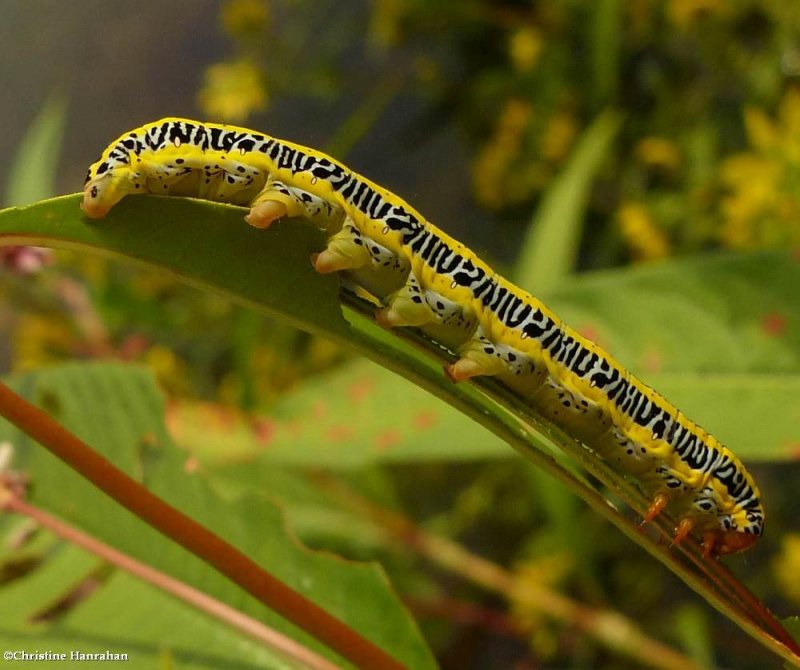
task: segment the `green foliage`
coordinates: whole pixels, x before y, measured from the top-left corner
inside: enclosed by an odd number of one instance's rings
[[[357,360],[328,373],[308,379],[274,404],[267,419],[254,420],[249,414],[204,403],[176,403],[170,410],[171,423],[180,444],[212,462],[232,462],[255,455],[274,463],[346,469],[377,463],[417,463],[435,460],[468,460],[503,457],[509,454],[488,431],[471,425],[453,408],[397,376],[368,361]],[[225,451],[220,451],[218,445],[225,443]]]
[[[256,485],[233,500],[223,500],[197,475],[187,471],[180,453],[172,447],[163,424],[164,400],[147,371],[117,364],[69,364],[11,380],[12,387],[45,409],[68,428],[154,492],[248,554],[284,581],[369,637],[413,668],[435,667],[414,623],[391,591],[380,567],[349,563],[305,549],[285,530],[282,513]],[[142,562],[179,579],[314,648],[320,646],[191,555],[116,505],[25,435],[3,422],[0,428],[0,440],[14,446],[14,466],[29,473],[35,483],[30,501]],[[184,607],[172,606],[124,638],[126,645],[143,646],[142,654],[153,655],[167,649],[185,667],[205,667],[219,657],[249,662],[255,667],[285,667],[275,663],[264,666],[264,653],[243,640],[237,635],[224,635],[217,644],[194,651],[186,644],[210,624]],[[55,559],[68,562],[51,564],[46,552],[44,576],[16,584],[8,602],[25,603],[14,623],[17,634],[29,631],[26,617],[48,604],[59,589],[41,580],[71,569],[61,576],[67,584],[85,574],[90,563],[62,548]],[[41,633],[41,641],[58,640],[67,631],[87,634],[99,619],[132,584],[128,576],[116,579],[117,586],[99,602],[89,601],[89,607],[79,607],[52,630]],[[110,627],[101,627],[103,638],[93,643],[99,647],[118,636],[124,622],[116,622]],[[158,626],[176,614],[200,626],[192,632],[173,625]],[[152,594],[138,608],[157,604],[159,596]],[[146,667],[143,657],[137,659],[139,667]]]
[[[569,323],[597,341],[756,468],[768,512],[768,534],[749,555],[727,561],[778,612],[797,607],[798,538],[792,531],[798,481],[798,270],[789,248],[798,244],[800,15],[792,2],[702,0],[554,2],[399,0],[347,4],[330,0],[224,0],[218,16],[228,53],[212,55],[198,99],[203,117],[240,122],[261,113],[250,125],[330,150],[339,159],[356,146],[355,166],[369,176],[389,165],[385,186],[406,194],[423,213],[442,208],[435,223],[447,231],[463,220],[481,224],[457,235],[487,257],[500,256],[510,272]],[[497,388],[452,387],[441,378],[441,360],[419,352],[430,345],[375,329],[364,303],[351,303],[343,316],[337,304],[338,281],[312,272],[307,257],[323,244],[319,233],[290,220],[264,234],[242,224],[240,210],[148,199],[122,203],[106,222],[88,223],[68,198],[0,215],[4,243],[62,245],[57,264],[34,277],[20,278],[20,253],[40,268],[39,252],[20,246],[0,257],[11,271],[0,274],[1,371],[33,370],[31,388],[51,374],[91,380],[77,396],[87,407],[122,398],[142,411],[101,428],[100,417],[79,416],[95,443],[129,445],[112,458],[141,474],[263,555],[265,532],[285,540],[273,501],[305,543],[354,559],[381,560],[446,669],[464,667],[465,648],[475,667],[499,666],[507,635],[526,644],[511,663],[616,668],[626,662],[572,621],[507,607],[466,581],[421,568],[416,543],[387,540],[385,529],[320,487],[315,468],[323,467],[374,503],[407,513],[415,525],[575,598],[588,607],[607,602],[660,638],[676,641],[703,665],[762,668],[775,661],[725,628],[658,564],[605,524],[606,505],[580,475],[587,454],[517,406],[518,419],[496,409]],[[273,653],[121,573],[113,573],[87,598],[38,630],[26,618],[96,571],[95,562],[42,534],[19,551],[2,548],[2,559],[45,558],[42,567],[0,589],[0,611],[16,613],[0,630],[4,643],[62,649],[77,639],[86,650],[125,641],[142,667],[274,667]],[[91,63],[96,113],[70,117],[70,161],[57,169],[66,105],[53,97],[33,119],[10,168],[5,202],[22,205],[53,194],[57,178],[77,189],[85,169],[76,142],[105,143],[94,128],[127,125],[102,114],[118,107],[118,60]],[[34,495],[114,542],[126,540],[114,525],[123,513],[98,496],[86,511],[58,495],[63,467],[54,463],[30,470]],[[134,532],[127,546],[183,576],[184,568],[236,604],[227,588],[161,539]],[[145,364],[167,395],[167,426],[186,453],[172,451],[152,382],[138,369],[53,366],[61,361],[108,356]],[[347,616],[382,619],[378,601],[397,616],[411,646],[430,662],[407,617],[381,586],[372,604],[354,602]],[[144,8],[140,21],[91,34],[119,55],[126,38],[160,58],[160,45],[148,43]],[[523,468],[502,440],[485,430],[487,422],[511,441],[534,425],[546,435],[516,446],[545,468]],[[592,463],[617,507],[643,501]],[[127,65],[135,86],[150,77],[148,58]],[[351,359],[354,350],[421,384],[439,399],[369,361]],[[44,45],[55,10],[31,22]],[[152,426],[158,444],[135,439],[137,421]],[[351,584],[373,591],[376,571],[369,567]],[[30,76],[16,49],[6,59],[20,78]],[[139,118],[159,102],[143,95],[130,112]],[[15,517],[0,524],[5,539],[19,532]],[[133,266],[85,253],[86,249],[139,262]],[[326,580],[342,566],[313,562]],[[89,488],[74,480],[78,504],[89,499]],[[170,97],[160,114],[191,104]],[[623,526],[650,552],[632,520]],[[606,270],[610,266],[656,260],[661,263]],[[370,620],[364,630],[388,632]],[[653,549],[662,560],[677,552]],[[560,442],[572,458],[551,449]]]
[[[387,333],[362,316],[363,305],[350,297],[346,321],[335,307],[336,278],[320,277],[304,268],[308,256],[320,241],[313,235],[286,233],[304,229],[295,221],[258,234],[240,248],[232,242],[239,263],[234,263],[220,251],[222,237],[236,224],[241,210],[215,204],[149,197],[134,198],[120,206],[110,220],[90,223],[79,214],[76,197],[64,197],[26,208],[6,210],[0,214],[0,231],[19,242],[44,241],[66,247],[103,249],[108,253],[128,253],[141,263],[166,268],[191,284],[212,288],[234,299],[286,317],[310,331],[326,331],[327,336],[351,346],[417,382],[471,416],[578,493],[595,510],[613,522],[751,633],[758,635],[750,618],[733,600],[724,572],[716,575],[721,591],[712,590],[668,550],[640,532],[628,519],[609,508],[574,466],[577,462],[637,510],[643,510],[641,497],[612,470],[493,385],[482,385],[482,393],[470,385],[453,385],[445,380],[437,363],[409,345],[413,341],[433,352],[435,348],[407,333]],[[118,385],[137,393],[131,382],[109,384],[104,377],[91,398],[79,384],[64,390],[39,393],[36,397],[49,413],[62,420],[70,410],[83,412],[84,421],[77,433],[93,444],[105,435],[124,436],[136,443],[130,451],[114,452],[114,461],[141,476],[148,485],[182,507],[185,500],[204,499],[201,482],[190,480],[177,485],[169,476],[162,483],[160,467],[151,452],[164,446],[163,429],[145,431],[96,420],[97,397],[112,398]],[[67,517],[103,508],[100,502],[75,505],[76,494],[71,493],[66,501],[54,492],[67,488],[70,479],[51,464],[42,468],[40,495]],[[227,537],[231,518],[247,521],[255,507],[259,518],[269,513],[244,498],[236,509],[224,511],[215,501],[194,509],[194,515]],[[776,257],[765,256],[760,263],[750,259],[753,277],[769,277],[772,271],[793,276],[791,266],[781,266]],[[298,295],[312,295],[311,285],[319,288],[315,299],[332,301],[331,308],[318,303],[314,311],[296,300]],[[142,551],[142,542],[117,538],[123,548],[136,556]],[[725,274],[716,263],[705,263],[711,285]],[[261,535],[245,528],[237,544],[265,541]],[[259,278],[242,260],[249,252],[264,276]],[[180,564],[190,582],[192,561],[176,557],[172,566]],[[135,416],[141,412],[130,397],[120,402]],[[183,251],[189,229],[193,231],[191,254]],[[677,275],[686,276],[686,268],[664,273],[669,282]],[[90,530],[104,538],[104,532],[91,518]],[[272,548],[273,552],[287,551],[280,538]],[[727,271],[742,274],[734,259]],[[265,249],[271,249],[271,263],[263,263]],[[392,405],[382,408],[380,416],[392,413]],[[298,558],[290,552],[288,564],[295,564]],[[742,290],[756,290],[742,281]],[[124,530],[124,537],[136,536],[131,530]],[[255,551],[253,544],[244,544],[245,550]],[[668,536],[672,529],[659,522]],[[703,568],[715,575],[714,565]],[[38,472],[29,462],[21,465]],[[210,591],[225,600],[224,594]]]
[[[102,582],[96,592],[52,621],[31,622],[34,616],[43,613],[75,584],[79,584],[98,567],[96,559],[71,546],[52,544],[40,549],[47,552],[46,562],[30,574],[3,587],[2,600],[6,615],[0,630],[0,638],[7,649],[63,653],[69,659],[71,653],[78,651],[87,654],[108,652],[128,654],[128,661],[118,661],[133,668],[177,667],[191,669],[213,669],[221,667],[254,668],[302,668],[257,645],[242,635],[231,632],[206,615],[200,613],[124,573],[117,573]],[[12,561],[15,554],[5,551],[0,554],[0,562]],[[32,665],[42,667],[58,661],[41,661]],[[204,644],[198,648],[197,639],[204,639]]]
[[[708,255],[623,271],[609,271],[570,279],[547,298],[565,321],[592,337],[655,388],[746,459],[768,460],[789,458],[795,444],[794,417],[797,410],[793,403],[800,378],[800,336],[797,299],[800,269],[791,252],[764,252],[756,254]]]
[[[64,131],[67,104],[59,97],[51,96],[31,124],[18,149],[18,153],[12,164],[11,177],[5,193],[4,203],[8,206],[29,204],[54,195],[58,163],[58,157]]]
[[[515,279],[520,286],[531,292],[546,293],[555,287],[574,270],[590,188],[621,123],[619,115],[611,111],[606,111],[597,118],[580,139],[564,171],[551,185],[533,220],[516,265]]]
[[[766,252],[758,254],[729,254],[666,262],[653,266],[584,274],[563,282],[560,289],[549,292],[548,302],[565,320],[616,353],[627,366],[747,460],[783,460],[792,457],[800,383],[800,324],[795,316],[800,312],[800,267],[789,253]],[[455,411],[374,365],[358,360],[327,375],[311,378],[273,405],[269,418],[257,423],[231,410],[223,421],[214,406],[189,404],[175,406],[172,418],[182,444],[212,458],[234,460],[248,453],[261,453],[261,458],[287,464],[315,464],[344,469],[374,462],[418,462],[431,459],[467,459],[506,455],[487,434],[462,422]],[[227,446],[223,454],[213,448],[222,440]]]

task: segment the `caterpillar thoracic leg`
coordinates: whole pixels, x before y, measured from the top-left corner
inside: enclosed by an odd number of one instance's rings
[[[680,520],[673,539],[673,545],[678,545],[690,535],[695,526],[695,524],[691,518],[685,517]]]
[[[428,304],[419,281],[411,271],[404,286],[386,298],[387,306],[376,313],[376,319],[381,326],[388,327],[422,326],[436,322],[435,314]]]
[[[285,203],[280,201],[264,199],[252,206],[249,213],[244,217],[246,222],[253,227],[261,229],[266,229],[275,221],[287,215],[287,207]]]
[[[249,213],[245,217],[245,221],[254,227],[262,229],[268,228],[273,222],[285,216],[296,217],[306,217],[312,220],[316,220],[321,208],[314,203],[319,199],[284,184],[276,179],[268,178],[263,188],[253,199]],[[304,195],[307,195],[307,201],[304,201]],[[316,205],[312,208],[308,205]],[[315,221],[320,224],[323,222]]]
[[[387,327],[414,326],[460,357],[445,373],[458,382],[480,375],[493,375],[522,399],[617,468],[635,478],[644,494],[654,500],[646,516],[652,518],[667,506],[681,519],[674,541],[679,542],[689,533],[700,534],[709,553],[731,553],[749,548],[764,531],[764,513],[757,486],[741,462],[730,451],[628,371],[608,353],[565,324],[538,299],[498,275],[474,253],[429,222],[407,202],[321,152],[243,128],[171,118],[133,129],[110,144],[87,174],[82,207],[89,217],[102,218],[124,195],[150,192],[166,195],[191,195],[250,207],[247,222],[262,229],[283,216],[308,218],[327,233],[327,248],[313,259],[318,272],[342,271],[347,279],[385,305],[375,317]]]
[[[668,494],[661,492],[655,495],[643,519],[643,523],[648,523],[654,520],[666,507],[670,503],[670,498]]]
[[[370,264],[371,258],[370,251],[362,237],[350,220],[346,220],[340,231],[329,238],[326,248],[319,254],[314,262],[315,268],[322,273],[346,270],[357,270]]]

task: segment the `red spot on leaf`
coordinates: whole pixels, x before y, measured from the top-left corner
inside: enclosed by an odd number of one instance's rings
[[[800,442],[794,441],[786,443],[783,447],[789,458],[793,460],[800,460]]]
[[[800,261],[800,247],[794,247],[790,252],[790,258],[794,261]]]
[[[276,424],[273,420],[265,418],[258,418],[253,421],[252,427],[254,436],[260,446],[266,446],[274,439],[277,428]]]
[[[375,443],[378,450],[384,451],[398,444],[401,440],[401,435],[398,429],[390,429],[375,436]]]
[[[313,405],[312,410],[313,417],[316,419],[322,419],[327,415],[328,411],[328,405],[322,401],[318,401]]]
[[[167,429],[170,434],[174,434],[180,427],[179,405],[174,399],[168,397],[165,404],[165,421]]]
[[[597,344],[602,346],[600,342],[600,334],[598,330],[595,325],[589,324],[583,324],[576,329],[579,334],[585,338]]]
[[[295,419],[290,420],[292,421],[287,421],[283,424],[283,428],[287,433],[293,437],[299,437],[303,430],[303,423]]]
[[[368,378],[364,378],[351,385],[348,389],[348,396],[352,403],[358,403],[368,396],[374,387],[374,381]]]
[[[144,353],[149,345],[149,340],[143,334],[132,334],[124,339],[118,348],[119,356],[124,360],[136,360]]]
[[[188,474],[193,474],[198,471],[199,467],[199,463],[198,459],[194,456],[189,456],[184,463],[184,471]]]
[[[341,425],[332,426],[325,431],[325,438],[331,441],[344,441],[352,439],[354,435],[352,428],[348,425],[344,424],[339,424]]]
[[[661,371],[663,367],[663,357],[661,352],[656,349],[650,349],[645,351],[642,358],[642,368],[648,372],[652,373],[656,373]]]
[[[239,417],[238,413],[232,409],[223,405],[213,405],[214,412],[213,415],[207,414],[215,419],[216,425],[226,430],[232,430],[236,428]]]
[[[420,430],[428,429],[437,423],[438,417],[434,411],[423,411],[416,414],[413,418],[412,422],[414,427]]]
[[[761,318],[761,328],[766,335],[773,337],[777,337],[783,334],[786,328],[787,324],[786,318],[781,314],[776,312],[772,312]]]

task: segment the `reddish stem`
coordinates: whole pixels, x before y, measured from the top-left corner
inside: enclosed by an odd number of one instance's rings
[[[24,399],[0,381],[0,414],[34,439],[116,501],[154,528],[209,564],[260,601],[322,642],[358,667],[370,670],[402,670],[405,666],[370,641],[264,570],[248,557],[195,521],[160,499],[97,453],[38,408]]]
[[[25,516],[67,541],[101,558],[108,563],[117,567],[219,620],[289,658],[298,661],[311,670],[341,670],[340,666],[336,665],[295,641],[198,590],[123,553],[34,506],[29,504],[10,491],[5,493],[0,488],[0,508]]]

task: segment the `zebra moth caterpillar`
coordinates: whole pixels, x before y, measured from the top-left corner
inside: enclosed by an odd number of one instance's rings
[[[168,117],[125,133],[108,146],[86,176],[82,209],[91,218],[103,218],[124,195],[139,193],[191,196],[249,207],[246,222],[261,229],[284,215],[306,217],[327,231],[327,247],[312,260],[318,272],[340,272],[382,301],[375,320],[387,327],[416,326],[459,356],[444,372],[456,383],[480,375],[493,375],[540,412],[622,471],[632,474],[651,502],[646,521],[668,507],[677,517],[676,543],[692,532],[700,537],[706,556],[740,552],[751,546],[763,532],[764,514],[757,485],[736,456],[671,404],[623,368],[611,355],[566,325],[540,301],[497,274],[469,249],[437,228],[402,199],[321,152],[244,128]]]

